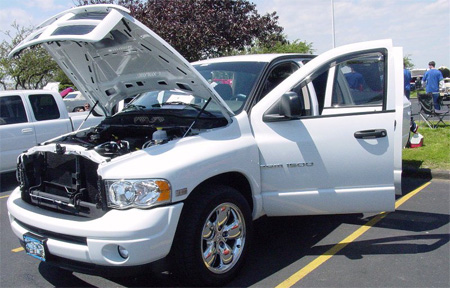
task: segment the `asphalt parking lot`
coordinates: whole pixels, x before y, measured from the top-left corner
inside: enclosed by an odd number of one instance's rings
[[[403,195],[397,201],[398,208],[394,213],[303,217],[262,218],[255,222],[256,233],[250,256],[242,272],[228,287],[439,287],[450,287],[449,265],[450,205],[450,180],[414,178],[403,178]],[[25,254],[11,230],[7,218],[6,201],[15,184],[14,176],[2,176],[0,191],[1,232],[0,267],[1,287],[178,287],[183,286],[167,271],[154,271],[142,276],[129,278],[113,277],[105,278],[77,273],[72,273],[51,267]]]

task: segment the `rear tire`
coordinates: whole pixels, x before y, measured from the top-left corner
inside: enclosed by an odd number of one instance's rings
[[[182,280],[194,285],[214,286],[223,285],[233,279],[241,267],[248,252],[252,233],[252,223],[250,207],[244,197],[236,190],[227,186],[208,186],[188,200],[183,210],[174,242],[174,252],[176,266],[174,272],[180,276]]]

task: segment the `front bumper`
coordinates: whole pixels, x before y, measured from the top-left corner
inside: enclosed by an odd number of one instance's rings
[[[30,232],[36,234],[45,234],[49,254],[60,258],[97,265],[115,267],[144,265],[165,257],[170,251],[183,204],[179,203],[173,205],[145,210],[138,209],[120,210],[111,210],[101,217],[96,219],[90,219],[48,211],[22,201],[20,191],[17,187],[10,196],[7,203],[10,221],[13,232],[22,240],[25,233]],[[129,257],[125,259],[120,256],[118,249],[119,245],[128,251]]]

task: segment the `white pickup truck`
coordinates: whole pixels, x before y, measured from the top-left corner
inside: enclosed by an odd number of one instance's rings
[[[342,46],[318,56],[292,54],[239,56],[207,60],[191,64],[156,34],[128,14],[129,10],[113,5],[96,5],[74,8],[49,19],[11,52],[12,57],[31,45],[42,44],[71,78],[80,91],[109,113],[118,101],[138,95],[125,109],[92,128],[58,138],[28,150],[19,157],[17,174],[20,185],[7,200],[11,226],[29,254],[43,261],[68,269],[92,273],[114,269],[116,277],[126,270],[141,268],[162,258],[173,260],[173,270],[191,284],[211,286],[220,285],[232,279],[242,266],[252,240],[252,221],[263,216],[285,216],[394,211],[395,192],[400,192],[402,140],[409,132],[409,118],[403,114],[402,49],[394,47],[389,39]]]
[[[82,122],[84,128],[97,125],[104,119],[104,117],[91,115],[86,119],[89,113],[68,113],[61,97],[58,92],[47,90],[9,90],[0,92],[0,173],[12,171],[16,170],[18,155],[28,149],[54,137],[74,131],[81,127]]]

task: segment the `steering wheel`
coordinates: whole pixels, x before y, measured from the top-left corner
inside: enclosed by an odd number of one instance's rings
[[[236,96],[230,98],[230,101],[245,101],[247,96],[243,94],[239,94],[235,95]]]

